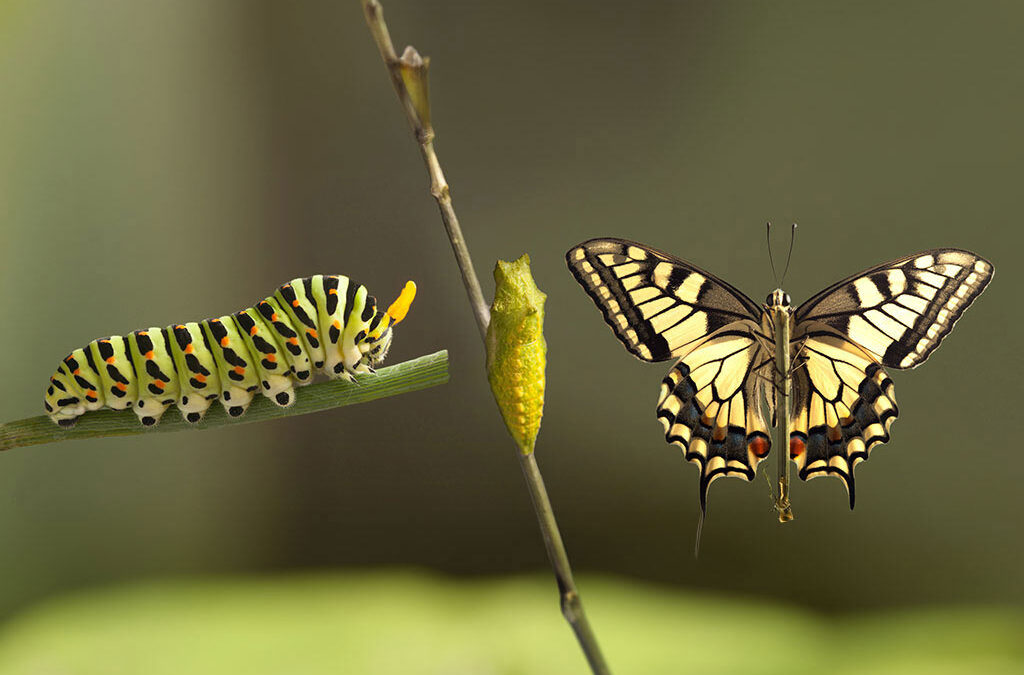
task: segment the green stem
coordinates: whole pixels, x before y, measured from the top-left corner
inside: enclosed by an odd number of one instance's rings
[[[485,341],[490,314],[453,206],[450,189],[433,146],[435,134],[429,122],[429,102],[422,97],[416,100],[409,93],[403,76],[418,78],[418,88],[422,93],[427,90],[426,74],[427,64],[412,47],[407,47],[401,58],[397,56],[378,0],[361,0],[367,23],[385,64],[400,102],[405,111],[430,176],[430,191],[438,205],[481,336]],[[571,626],[594,675],[607,675],[609,671],[585,614],[572,574],[571,568],[544,483],[533,453],[525,454],[517,452],[559,590],[563,615]]]
[[[449,380],[447,350],[383,368],[371,375],[358,376],[356,384],[339,380],[316,383],[298,390],[295,403],[291,407],[281,408],[262,396],[258,396],[245,414],[238,418],[230,417],[220,405],[212,406],[202,422],[193,426],[169,409],[156,427],[143,427],[132,412],[107,409],[86,414],[70,429],[60,428],[45,415],[0,424],[0,450],[76,439],[146,434],[177,431],[210,429],[223,426],[244,424],[311,413],[416,391],[445,383]]]
[[[519,455],[522,470],[528,486],[549,559],[553,569],[560,594],[562,614],[571,626],[594,675],[608,675],[610,672],[585,613],[580,595],[576,587],[568,557],[540,471],[535,459],[535,453],[523,454]]]

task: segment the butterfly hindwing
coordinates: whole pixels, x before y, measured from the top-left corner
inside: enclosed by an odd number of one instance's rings
[[[798,326],[794,339],[798,353],[794,361],[791,396],[790,457],[796,464],[802,480],[829,475],[840,477],[848,491],[851,509],[855,502],[854,469],[858,463],[867,459],[872,447],[889,441],[889,430],[898,413],[892,381],[874,356],[824,324],[809,322]]]
[[[808,300],[797,309],[795,317],[797,323],[816,321],[827,325],[875,355],[882,365],[899,369],[914,368],[928,358],[964,312],[984,289],[992,277],[993,267],[988,261],[966,250],[944,248],[926,251],[874,267],[837,283]]]
[[[761,403],[767,396],[768,380],[758,373],[770,373],[771,356],[757,336],[758,326],[752,320],[734,323],[699,342],[685,353],[663,380],[656,416],[663,424],[667,441],[683,448],[686,459],[700,467],[700,505],[705,510],[708,486],[720,476],[733,476],[752,481],[758,464],[770,451],[770,433]]]
[[[720,279],[675,257],[652,248],[626,240],[607,238],[590,240],[571,249],[566,255],[569,269],[601,310],[606,321],[629,351],[642,360],[656,362],[678,357],[687,350],[687,346],[726,325],[742,319],[760,320],[761,309],[743,294]]]

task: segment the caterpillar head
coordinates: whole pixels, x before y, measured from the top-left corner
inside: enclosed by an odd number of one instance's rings
[[[362,361],[372,367],[377,365],[383,361],[391,345],[393,334],[392,327],[403,320],[406,316],[416,294],[416,286],[414,282],[408,281],[399,296],[389,307],[385,313],[378,312],[370,322],[370,327],[363,341],[358,345],[362,355]]]

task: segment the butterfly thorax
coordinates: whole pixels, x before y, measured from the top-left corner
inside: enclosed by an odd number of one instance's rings
[[[779,328],[788,328],[788,333],[792,334],[793,312],[790,296],[781,289],[776,289],[766,297],[761,318],[761,327],[763,334],[760,338],[764,347],[773,352],[780,332]]]

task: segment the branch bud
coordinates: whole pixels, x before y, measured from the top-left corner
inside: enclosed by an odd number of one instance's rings
[[[410,100],[418,118],[419,126],[423,133],[428,136],[433,136],[430,111],[428,74],[429,64],[429,58],[422,57],[413,46],[407,46],[398,62],[398,71]]]

